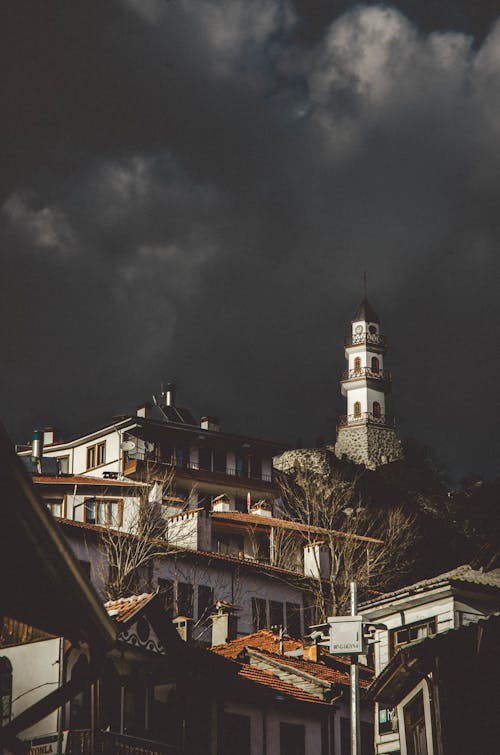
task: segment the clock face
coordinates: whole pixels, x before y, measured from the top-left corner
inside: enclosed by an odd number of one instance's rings
[[[361,334],[363,331],[363,326],[359,324],[355,327],[355,333],[357,334]]]
[[[370,325],[369,327],[369,331],[372,335],[376,334],[377,330],[375,326],[374,325]]]

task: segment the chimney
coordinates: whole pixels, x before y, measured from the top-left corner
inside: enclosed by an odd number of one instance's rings
[[[315,643],[308,645],[304,645],[303,652],[303,659],[307,661],[319,662],[320,658],[320,646]]]
[[[51,426],[46,426],[43,430],[43,445],[49,445],[55,443],[57,440],[57,431],[55,427]]]
[[[210,416],[204,416],[201,418],[200,425],[201,429],[217,432],[219,432],[221,428],[219,422],[218,418]]]
[[[215,605],[215,612],[210,617],[212,624],[212,647],[223,644],[235,639],[237,635],[237,624],[236,607],[232,604],[221,601],[217,601]]]
[[[145,402],[145,403],[138,406],[137,405],[136,414],[139,417],[147,418],[151,416],[151,403],[149,402]]]
[[[212,501],[212,512],[229,512],[235,510],[235,505],[234,500],[224,493],[215,497]]]
[[[265,517],[272,517],[272,507],[270,503],[263,499],[254,504],[251,508],[250,513]]]
[[[175,402],[176,386],[174,382],[168,382],[165,386],[163,393],[164,398],[166,406],[175,406]]]
[[[328,545],[322,542],[315,542],[304,545],[304,576],[316,579],[327,579],[330,572],[330,551]]]
[[[182,640],[186,642],[190,642],[192,638],[192,626],[193,622],[192,618],[184,616],[177,616],[172,622],[176,628],[178,633]]]
[[[42,458],[43,454],[43,439],[44,435],[43,431],[39,430],[33,430],[32,437],[32,458],[38,460]]]

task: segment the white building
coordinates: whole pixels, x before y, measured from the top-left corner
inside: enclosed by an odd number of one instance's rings
[[[367,621],[384,624],[387,629],[377,629],[375,633],[374,662],[376,675],[380,674],[400,649],[425,638],[465,626],[488,616],[500,609],[500,569],[484,572],[465,565],[448,572],[381,596],[360,606],[360,612]],[[426,755],[433,752],[431,742],[422,745],[422,749],[412,750],[407,747],[404,733],[399,730],[404,724],[404,717],[399,719],[395,711],[377,706],[376,725],[377,754]],[[431,702],[428,688],[424,683],[422,687],[424,709],[430,709]]]

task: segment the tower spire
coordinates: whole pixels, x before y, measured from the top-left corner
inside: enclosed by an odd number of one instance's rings
[[[366,268],[363,273],[363,282],[364,298],[366,301],[367,297],[367,275]]]

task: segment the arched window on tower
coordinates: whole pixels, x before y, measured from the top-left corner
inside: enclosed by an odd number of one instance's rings
[[[380,370],[380,365],[379,360],[378,358],[374,356],[371,360],[371,369],[373,373],[378,374]]]
[[[361,416],[361,402],[357,401],[354,404],[353,411],[354,409],[354,418],[360,418]]]
[[[354,360],[354,372],[356,373],[360,373],[361,371],[361,359],[360,357],[356,357]]]
[[[0,657],[0,726],[2,727],[7,725],[11,721],[12,698],[12,666],[8,658],[4,657]]]
[[[381,416],[381,406],[379,402],[375,401],[373,403],[373,410],[372,408],[374,418],[380,418]]]

